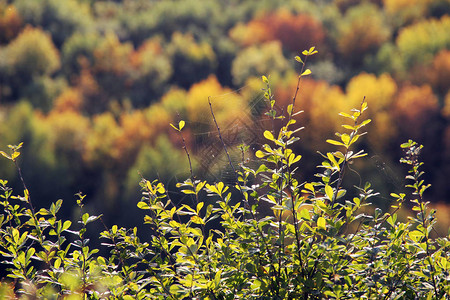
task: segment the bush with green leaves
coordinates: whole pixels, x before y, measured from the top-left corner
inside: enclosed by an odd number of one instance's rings
[[[268,78],[263,75],[265,97],[268,104],[267,115],[277,129],[264,131],[266,142],[255,154],[260,163],[257,168],[250,168],[245,158],[249,147],[242,145],[243,162],[237,167],[229,160],[236,182],[229,186],[222,182],[210,183],[197,179],[190,167],[190,177],[177,185],[181,193],[193,201],[182,204],[171,198],[165,186],[157,180],[141,179],[142,197],[137,206],[144,211],[143,222],[148,225],[147,238],[140,236],[135,228],[125,228],[115,225],[99,233],[108,255],[101,254],[100,249],[91,246],[86,232],[92,221],[101,222],[101,216],[91,215],[83,210],[84,195],[77,193],[77,203],[81,211],[78,225],[57,216],[63,200],[59,200],[48,208],[35,209],[29,192],[23,180],[24,193],[15,197],[6,180],[0,180],[2,213],[0,217],[0,254],[7,265],[7,278],[2,279],[0,295],[20,298],[121,299],[446,299],[450,293],[450,243],[448,237],[434,238],[435,213],[423,196],[429,185],[423,182],[419,157],[422,146],[410,140],[400,146],[406,151],[401,161],[411,168],[407,176],[409,193],[397,191],[391,194],[394,204],[390,211],[384,212],[377,208],[369,209],[371,198],[378,196],[368,183],[348,191],[343,188],[343,183],[355,160],[363,159],[366,153],[356,149],[370,119],[363,119],[368,103],[363,99],[359,108],[340,115],[346,120],[342,131],[326,141],[335,149],[322,155],[323,159],[313,180],[301,182],[297,179],[301,168],[301,156],[289,148],[299,141],[294,115],[302,112],[293,110],[302,78],[312,72],[305,68],[307,58],[317,52],[314,48],[302,52],[305,58],[295,57],[302,67],[292,102],[283,114],[278,111]],[[13,162],[22,178],[19,164],[20,144],[1,154]],[[397,212],[405,202],[411,202],[414,216],[405,221],[399,221]],[[225,152],[229,158],[227,146],[223,140],[210,102],[210,110]],[[181,121],[174,126],[184,144],[182,131],[187,122]],[[185,144],[184,149],[189,163],[192,157]],[[270,207],[269,213],[264,213],[262,207]]]

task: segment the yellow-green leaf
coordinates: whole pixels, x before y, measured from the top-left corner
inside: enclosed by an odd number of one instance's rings
[[[195,215],[196,216],[192,216],[191,219],[192,222],[198,224],[202,224],[202,225],[206,224],[204,222],[199,216]]]
[[[312,73],[310,69],[306,69],[301,75],[302,76],[306,76],[311,74]]]
[[[325,187],[325,191],[326,195],[330,201],[331,200],[333,199],[333,190],[331,186],[327,185]]]
[[[305,208],[301,210],[299,214],[300,219],[301,218],[309,221],[310,219],[310,215],[308,209]]]
[[[319,217],[317,221],[317,224],[318,228],[326,230],[326,221],[323,217]]]
[[[342,134],[341,137],[342,142],[346,145],[349,145],[350,140],[350,136],[347,134]]]
[[[265,157],[264,151],[263,153],[261,150],[258,150],[255,154],[255,155],[257,158],[261,158]]]
[[[329,153],[327,153],[327,156],[330,161],[331,163],[332,161],[333,166],[337,168],[339,171],[340,167],[339,169],[339,164],[337,162],[333,154]]]
[[[270,131],[266,130],[264,133],[264,137],[269,140],[273,141],[274,140],[274,136],[273,135]]]
[[[346,145],[342,143],[334,140],[328,139],[327,138],[326,142],[331,144],[334,145],[340,146],[344,146]]]
[[[183,120],[182,119],[179,123],[179,130],[182,130],[183,129],[185,125],[185,121]]]

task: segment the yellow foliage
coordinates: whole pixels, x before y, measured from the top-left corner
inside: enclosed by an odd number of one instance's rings
[[[414,65],[418,62],[426,63],[430,61],[436,53],[443,49],[450,47],[450,16],[445,15],[440,19],[428,19],[407,27],[401,29],[396,40],[396,44],[403,59],[404,63],[407,67]]]
[[[98,47],[94,51],[95,60],[94,69],[99,72],[110,72],[116,75],[122,75],[129,67],[129,57],[133,50],[131,43],[126,43],[122,44],[119,40],[116,34],[112,32],[108,32],[103,40]]]
[[[259,20],[253,20],[247,24],[239,23],[229,31],[229,35],[232,40],[236,42],[242,46],[247,47],[252,45],[261,43],[267,41],[271,39],[271,37],[267,31],[267,24],[266,24]]]
[[[155,140],[157,136],[164,132],[171,130],[169,124],[173,122],[173,118],[167,110],[159,103],[152,105],[146,109],[145,108],[144,114],[147,121],[148,126],[151,130],[149,138],[154,137]]]
[[[390,115],[389,110],[394,100],[397,90],[397,85],[392,77],[386,73],[378,77],[372,74],[362,73],[351,79],[347,86],[346,93],[345,102],[340,105],[342,111],[349,111],[353,108],[359,106],[364,97],[369,105],[369,116],[373,121],[369,128],[370,134],[368,137],[369,142],[374,149],[381,150],[386,144],[396,133],[395,127]]]
[[[92,128],[86,142],[86,150],[83,154],[86,161],[92,164],[100,164],[109,169],[115,166],[112,164],[116,161],[120,160],[119,150],[115,148],[116,139],[121,135],[121,130],[111,113],[107,112],[102,114],[94,116],[92,120]]]
[[[211,61],[215,61],[216,57],[211,45],[206,42],[197,43],[194,38],[191,34],[183,34],[177,31],[172,35],[172,43],[182,50],[184,54],[186,54],[189,60],[197,61],[206,60]]]
[[[210,98],[216,119],[220,126],[228,125],[232,121],[237,118],[247,118],[247,104],[239,94],[227,88],[222,87],[215,76],[211,75],[205,80],[193,85],[188,92],[186,100],[187,119],[198,124],[205,129],[214,130],[212,117],[208,100]]]
[[[42,126],[46,127],[46,131],[50,136],[50,142],[56,150],[65,153],[73,153],[75,152],[81,155],[84,151],[84,147],[87,136],[90,130],[90,124],[89,119],[75,111],[70,110],[62,111],[53,110],[47,116],[42,118]]]
[[[183,118],[185,118],[187,92],[185,90],[178,88],[171,88],[161,99],[161,104],[164,108],[169,114],[173,115],[177,113]]]
[[[352,108],[359,106],[365,96],[369,104],[369,111],[379,111],[387,109],[391,104],[397,91],[397,85],[392,77],[388,74],[383,74],[377,78],[374,74],[361,73],[351,79],[346,88],[346,100],[343,107],[348,111]]]
[[[39,28],[35,28],[28,26],[7,46],[9,63],[11,65],[15,72],[18,72],[19,76],[33,76],[50,75],[60,68],[60,60],[59,53],[50,36]]]
[[[383,5],[386,12],[392,18],[399,23],[395,25],[400,25],[422,18],[426,14],[428,5],[434,0],[383,0]]]

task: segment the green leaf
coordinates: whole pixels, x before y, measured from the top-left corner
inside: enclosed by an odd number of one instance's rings
[[[421,232],[417,230],[412,230],[414,231],[409,232],[409,235],[412,240],[417,243],[421,241],[420,240],[424,237],[424,234]]]
[[[89,219],[89,215],[90,214],[86,213],[82,215],[82,221],[85,226],[87,223],[88,217]]]
[[[72,223],[72,222],[68,220],[64,222],[62,227],[62,231],[64,231],[68,229],[68,227],[69,229]]]

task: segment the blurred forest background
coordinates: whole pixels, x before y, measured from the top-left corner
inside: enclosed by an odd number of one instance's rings
[[[368,128],[369,133],[359,145],[369,153],[368,159],[351,167],[357,171],[347,173],[353,180],[371,181],[383,194],[375,201],[383,209],[389,205],[389,192],[402,191],[404,169],[397,163],[401,153],[399,145],[411,138],[425,145],[423,156],[427,180],[433,185],[426,197],[438,206],[438,218],[447,222],[450,212],[443,203],[450,203],[450,0],[198,0],[162,1],[136,0],[0,0],[0,139],[2,151],[9,144],[25,143],[20,162],[35,205],[45,207],[60,198],[65,200],[66,215],[76,206],[74,194],[80,191],[86,194],[86,209],[105,214],[107,224],[141,224],[141,218],[136,218],[136,204],[140,196],[140,174],[148,179],[158,178],[171,187],[189,175],[189,167],[178,133],[168,125],[182,119],[188,122],[183,134],[193,157],[194,172],[198,178],[227,180],[227,169],[209,110],[208,99],[210,95],[217,119],[223,129],[234,159],[240,160],[238,145],[242,143],[251,146],[243,159],[252,162],[254,151],[262,142],[260,131],[270,125],[265,120],[261,75],[270,75],[273,89],[280,111],[291,101],[296,85],[299,65],[293,58],[303,50],[315,45],[320,53],[307,62],[314,75],[303,82],[295,108],[305,112],[297,116],[299,124],[306,127],[295,150],[304,156],[298,172],[302,178],[311,180],[321,159],[316,150],[332,149],[324,141],[334,135],[343,120],[338,113],[358,106],[365,95],[369,105],[369,116],[373,121]],[[0,178],[8,179],[18,193],[22,190],[15,167],[3,158],[0,162]]]

